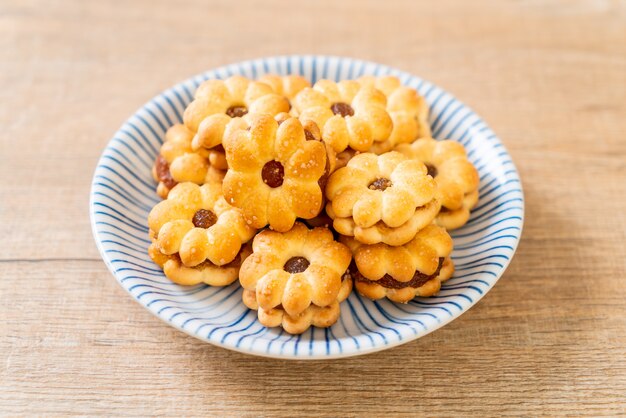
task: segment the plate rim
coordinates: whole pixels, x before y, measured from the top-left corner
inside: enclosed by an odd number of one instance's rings
[[[503,262],[501,269],[485,292],[475,297],[460,311],[443,318],[431,326],[419,333],[412,335],[404,335],[399,339],[386,344],[379,343],[370,347],[356,348],[351,351],[344,351],[337,353],[304,354],[284,353],[276,354],[270,351],[254,350],[253,344],[248,348],[243,348],[235,345],[209,338],[194,332],[189,328],[184,328],[154,310],[135,296],[120,280],[102,244],[102,240],[96,227],[95,198],[94,190],[96,178],[107,150],[118,132],[135,116],[152,103],[155,99],[164,94],[200,79],[206,79],[207,74],[214,72],[221,72],[228,71],[228,67],[252,65],[256,62],[271,60],[281,61],[294,59],[333,60],[357,63],[365,66],[369,65],[391,71],[397,75],[418,79],[438,89],[451,97],[492,132],[491,128],[472,108],[452,94],[438,85],[413,74],[384,64],[362,59],[344,56],[316,54],[292,54],[261,57],[234,62],[218,66],[187,78],[161,91],[142,105],[123,122],[106,144],[97,161],[92,177],[90,190],[89,205],[90,225],[96,246],[107,268],[118,284],[129,296],[145,309],[165,323],[199,340],[214,346],[249,355],[284,360],[326,360],[355,357],[385,350],[405,344],[423,337],[443,327],[466,313],[490,291],[505,273],[516,253],[522,237],[525,217],[525,199],[522,182],[517,168],[509,152],[498,136],[494,133],[493,138],[501,147],[511,161],[512,177],[518,182],[520,198],[520,211],[516,226],[519,226],[519,235],[513,243],[510,257]],[[299,74],[296,70],[291,74]]]

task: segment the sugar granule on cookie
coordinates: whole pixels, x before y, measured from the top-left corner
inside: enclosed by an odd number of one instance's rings
[[[241,209],[247,222],[254,228],[261,228],[267,225],[278,231],[286,231],[290,229],[297,218],[311,219],[321,212],[323,195],[319,182],[326,170],[327,160],[324,143],[307,139],[305,130],[297,118],[290,118],[279,124],[271,115],[256,114],[251,116],[250,130],[238,130],[224,139],[224,146],[229,167],[223,183],[223,191],[227,201],[232,205]]]
[[[292,112],[302,119],[312,120],[319,126],[325,141],[338,153],[342,152],[349,147],[358,151],[367,151],[376,142],[386,141],[392,131],[393,123],[386,109],[386,97],[381,91],[369,86],[363,86],[352,80],[346,80],[335,83],[329,80],[320,80],[311,88],[304,88],[293,100],[294,108]]]
[[[297,334],[306,331],[310,326],[329,327],[337,321],[340,313],[339,303],[349,296],[352,284],[351,278],[345,274],[351,260],[350,250],[344,245],[334,240],[332,233],[329,229],[321,227],[310,229],[298,221],[290,231],[282,233],[266,230],[259,233],[252,242],[253,254],[245,260],[241,267],[240,282],[244,290],[243,301],[249,308],[258,310],[259,322],[268,327],[282,326],[287,332]]]
[[[477,204],[479,196],[478,190],[479,182],[479,176],[477,170],[468,159],[463,145],[455,141],[449,140],[438,141],[431,138],[423,138],[411,144],[401,144],[395,149],[410,158],[414,158],[422,162],[427,166],[429,174],[434,178],[440,193],[442,206],[436,220],[438,224],[450,230],[458,228],[466,224],[469,218],[471,209]]]
[[[373,244],[381,242],[391,245],[401,245],[411,240],[420,229],[430,224],[438,212],[440,205],[434,181],[427,174],[427,167],[419,161],[410,159],[397,152],[389,152],[379,156],[371,153],[364,153],[354,156],[345,167],[338,170],[330,176],[326,191],[328,202],[326,206],[327,213],[333,220],[333,227],[342,235],[353,236],[359,241],[366,244]]]
[[[237,257],[243,244],[252,239],[256,231],[247,224],[240,210],[229,205],[222,196],[220,182],[211,182],[201,186],[191,183],[180,183],[172,189],[167,199],[157,204],[150,212],[148,222],[150,233],[156,250],[166,256],[177,256],[182,264],[187,267],[195,267],[207,261],[216,266],[221,266],[232,262]]]
[[[364,76],[357,79],[360,84],[378,89],[387,96],[387,104],[386,109],[393,121],[393,129],[388,140],[374,143],[369,152],[380,154],[388,151],[398,144],[412,142],[417,139],[431,136],[430,124],[428,120],[429,114],[429,109],[424,98],[418,94],[416,90],[407,86],[403,86],[398,78],[394,76]]]
[[[386,297],[395,302],[405,303],[417,296],[432,296],[438,292],[442,283],[450,278],[455,270],[450,256],[453,246],[452,239],[444,228],[434,225],[430,225],[423,229],[409,242],[401,246],[391,246],[384,244],[365,245],[349,237],[342,237],[342,241],[350,248],[354,256],[354,261],[351,266],[350,273],[354,281],[354,285],[359,293],[374,300]]]

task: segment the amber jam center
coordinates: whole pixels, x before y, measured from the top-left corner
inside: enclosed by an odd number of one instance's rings
[[[385,178],[379,178],[370,183],[368,187],[371,190],[376,190],[383,191],[392,186],[392,182],[389,179]]]
[[[202,228],[208,228],[212,226],[216,223],[218,218],[215,213],[209,210],[204,209],[200,209],[193,215],[192,222],[195,227]]]
[[[170,190],[178,184],[173,178],[171,174],[169,169],[169,165],[163,156],[159,154],[156,159],[155,168],[158,179]]]
[[[304,130],[306,140],[309,141],[317,141],[317,140],[313,134],[308,130]]]
[[[291,273],[299,273],[303,272],[307,269],[310,264],[306,258],[297,256],[299,257],[292,257],[284,264],[283,268],[286,272]]]
[[[426,173],[429,175],[434,178],[438,175],[438,171],[436,167],[430,164],[425,164],[428,172]]]
[[[331,105],[331,110],[335,115],[339,115],[343,117],[352,116],[354,115],[354,110],[349,104],[341,102],[339,102]]]
[[[400,282],[388,274],[385,274],[381,279],[373,281],[366,278],[360,273],[353,262],[350,268],[352,277],[357,281],[368,283],[377,284],[383,287],[391,289],[401,289],[409,287],[414,288],[418,288],[422,286],[439,275],[444,263],[445,259],[446,258],[440,257],[438,262],[438,266],[435,272],[431,275],[427,275],[417,270],[412,278],[412,279],[406,282]]]
[[[284,178],[284,168],[282,164],[277,161],[273,160],[268,162],[263,166],[261,174],[263,181],[270,187],[275,188],[279,187],[283,184]]]
[[[237,117],[241,117],[247,114],[248,113],[248,109],[244,106],[232,106],[227,109],[225,113],[232,118]]]

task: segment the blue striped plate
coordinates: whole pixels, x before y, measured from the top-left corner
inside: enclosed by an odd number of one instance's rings
[[[520,179],[511,158],[498,138],[480,118],[465,105],[440,88],[415,76],[379,64],[346,58],[322,56],[281,56],[248,61],[222,67],[191,78],[158,95],[128,119],[110,141],[99,160],[93,179],[90,200],[91,223],[95,240],[104,261],[122,287],[138,302],[167,323],[201,340],[230,349],[251,354],[289,359],[314,359],[344,357],[379,351],[413,340],[429,333],[457,318],[485,295],[502,275],[514,254],[522,231],[524,204]],[[214,288],[202,285],[183,287],[169,281],[147,255],[148,239],[147,217],[151,207],[159,201],[150,172],[167,127],[182,120],[183,112],[199,83],[210,78],[224,78],[237,74],[253,78],[265,73],[302,74],[313,82],[322,78],[337,80],[353,78],[366,74],[398,76],[404,84],[416,88],[430,104],[430,120],[434,138],[449,138],[463,143],[480,174],[480,201],[467,225],[453,233],[455,248],[452,257],[456,265],[456,275],[447,282],[436,297],[416,299],[405,305],[395,304],[385,300],[373,302],[354,293],[342,305],[342,314],[337,324],[328,329],[311,329],[302,335],[293,336],[276,329],[266,329],[256,319],[256,313],[247,309],[241,301],[241,289],[237,283],[224,288]]]

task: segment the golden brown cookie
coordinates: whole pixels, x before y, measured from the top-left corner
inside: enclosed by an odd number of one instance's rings
[[[226,113],[218,113],[205,117],[198,126],[198,129],[192,141],[192,149],[197,150],[201,148],[211,149],[220,146],[224,137],[228,135],[235,129],[247,129],[249,126],[249,120],[246,116],[250,113],[240,108],[235,117]],[[285,117],[279,115],[288,115],[287,111],[291,106],[289,101],[300,91],[311,84],[303,77],[295,75],[281,76],[269,74],[259,78],[258,82],[264,83],[271,87],[273,92],[287,99],[287,102],[277,99],[274,95],[271,101],[265,97],[266,102],[262,102],[254,106],[252,112],[258,112],[276,115],[277,120],[285,119]]]
[[[241,117],[248,113],[267,113],[273,115],[283,112],[288,112],[290,107],[288,99],[277,93],[267,84],[257,81],[253,81],[241,76],[233,76],[225,80],[214,79],[203,82],[196,91],[194,100],[185,110],[183,118],[185,126],[195,134],[198,130],[200,125],[205,118],[215,114],[224,114],[230,117]]]
[[[223,149],[204,150],[194,151],[190,145],[194,134],[182,124],[176,124],[169,128],[166,133],[164,142],[152,168],[152,177],[158,182],[157,193],[163,199],[167,198],[169,191],[177,184],[181,182],[192,182],[200,185],[210,181],[223,179],[227,167]]]
[[[352,290],[353,283],[350,275],[346,273],[342,278],[342,283],[340,291],[337,297],[337,301],[325,307],[321,307],[312,304],[299,314],[295,316],[289,315],[280,305],[274,308],[266,309],[260,308],[256,298],[256,292],[244,289],[242,297],[244,304],[249,308],[258,311],[259,322],[267,327],[276,327],[281,326],[288,332],[292,334],[298,334],[302,333],[312,326],[321,328],[330,327],[336,322],[340,314],[340,304],[348,297]]]
[[[411,240],[419,230],[430,224],[441,208],[434,181],[427,173],[427,169],[425,165],[416,160],[408,158],[397,152],[389,152],[379,156],[371,153],[364,153],[354,156],[345,167],[338,170],[330,176],[326,191],[328,202],[326,206],[327,213],[333,220],[333,225],[336,231],[343,235],[353,236],[359,241],[366,244],[373,244],[381,242],[391,245],[401,245]]]
[[[252,253],[249,244],[243,246],[235,258],[229,263],[224,265],[218,266],[207,260],[195,266],[191,267],[186,266],[182,263],[178,254],[166,255],[160,252],[157,245],[154,241],[149,248],[149,254],[153,261],[163,269],[165,275],[172,281],[181,285],[194,285],[202,283],[213,286],[225,286],[234,282],[238,279],[241,263]]]
[[[387,104],[386,109],[393,122],[393,129],[387,141],[375,142],[369,151],[379,154],[389,151],[395,146],[402,143],[408,143],[423,137],[430,137],[431,133],[429,121],[429,108],[424,98],[418,94],[416,90],[402,85],[399,79],[394,76],[383,76],[379,77],[365,76],[356,80],[362,85],[376,88],[385,94],[387,98]]]
[[[163,254],[168,256],[177,255],[186,267],[195,267],[208,260],[212,265],[221,266],[230,263],[237,257],[243,244],[252,239],[256,231],[247,224],[240,210],[229,205],[222,196],[220,182],[215,181],[199,186],[193,183],[180,183],[171,190],[167,199],[157,204],[150,212],[148,222],[151,236],[154,240],[155,248]]]
[[[354,261],[350,269],[350,274],[359,293],[374,300],[386,297],[395,302],[405,303],[417,296],[431,296],[438,292],[442,283],[451,277],[454,271],[454,266],[450,256],[453,246],[452,240],[444,228],[432,224],[423,229],[409,242],[401,246],[391,246],[384,244],[365,245],[349,237],[342,237],[342,241],[350,248],[354,256]]]
[[[367,151],[374,143],[388,140],[393,128],[393,122],[386,110],[386,97],[382,92],[372,87],[364,86],[353,80],[346,80],[336,83],[329,80],[320,80],[311,88],[306,88],[296,95],[293,101],[293,113],[297,114],[301,120],[312,120],[320,127],[324,140],[338,153],[349,147],[359,151]]]
[[[267,225],[278,231],[289,231],[297,218],[311,219],[321,212],[323,195],[319,181],[326,171],[327,158],[324,144],[319,141],[307,140],[305,131],[298,118],[289,118],[280,124],[269,115],[259,114],[250,115],[251,125],[249,130],[238,130],[223,140],[229,169],[224,179],[223,188],[224,195],[230,204],[241,209],[248,224],[255,228],[261,228]]]
[[[258,234],[253,241],[253,254],[241,265],[240,282],[244,289],[243,300],[249,308],[258,310],[259,322],[268,327],[282,326],[289,333],[302,333],[311,326],[328,327],[336,322],[340,313],[339,303],[349,295],[351,288],[351,280],[345,274],[351,260],[350,250],[344,245],[334,240],[332,233],[329,229],[320,227],[311,230],[301,223],[297,222],[290,231],[282,233],[266,229]]]
[[[455,141],[449,140],[438,141],[431,138],[423,138],[411,144],[400,144],[396,150],[411,158],[421,161],[427,166],[429,174],[435,179],[440,193],[442,206],[436,221],[440,225],[450,230],[461,227],[468,221],[471,209],[477,204],[478,198],[479,175],[476,169],[468,159],[463,145]]]

